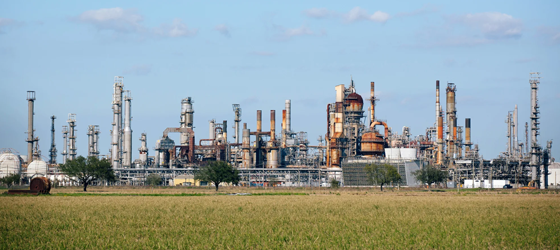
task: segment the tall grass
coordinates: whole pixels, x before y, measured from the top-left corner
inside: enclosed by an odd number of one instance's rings
[[[301,195],[284,195],[230,196],[226,195],[184,196],[73,196],[0,197],[0,249],[76,249],[120,249],[124,248],[145,249],[231,249],[332,249],[397,248],[404,249],[465,248],[474,249],[491,248],[536,249],[558,248],[560,241],[560,196],[556,194],[527,195],[523,194],[484,194],[470,193],[466,195],[454,193],[388,192],[351,191],[331,193],[327,189],[319,194]]]

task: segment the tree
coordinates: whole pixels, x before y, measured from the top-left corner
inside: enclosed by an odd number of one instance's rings
[[[328,182],[330,182],[330,187],[334,189],[335,189],[339,188],[340,184],[341,183],[337,180],[333,178],[334,179],[332,179]]]
[[[212,161],[207,166],[199,168],[201,169],[196,173],[195,178],[197,180],[206,181],[214,183],[217,192],[220,183],[232,183],[235,185],[237,185],[240,179],[238,170],[233,167],[229,164],[225,162],[221,161]]]
[[[78,156],[76,160],[69,160],[64,164],[60,164],[60,170],[68,176],[77,178],[84,187],[84,192],[87,192],[87,186],[91,184],[94,181],[98,180],[115,181],[115,175],[110,163],[107,159],[100,160],[95,157],[90,157],[86,158],[82,156]]]
[[[430,165],[427,166],[414,172],[413,174],[417,180],[423,184],[427,184],[429,190],[429,188],[432,183],[439,183],[444,182],[447,178],[447,172],[438,169]]]
[[[389,164],[370,164],[365,167],[365,171],[367,172],[369,182],[374,185],[380,185],[381,192],[383,189],[383,185],[388,184],[392,182],[397,182],[401,180],[401,177],[397,169],[393,166]]]
[[[21,178],[20,174],[10,174],[4,177],[0,178],[0,182],[5,184],[9,188],[15,183],[19,183],[19,182]]]
[[[152,192],[154,186],[159,185],[161,184],[162,180],[161,176],[157,174],[150,174],[146,179],[146,183],[152,187]]]

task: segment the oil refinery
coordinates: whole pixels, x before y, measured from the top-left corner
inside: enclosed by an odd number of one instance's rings
[[[280,111],[274,110],[245,110],[243,119],[256,119],[256,127],[252,128],[242,120],[242,108],[240,104],[232,104],[233,121],[221,120],[211,119],[208,124],[208,135],[194,134],[195,109],[194,100],[205,96],[189,96],[177,101],[177,113],[180,117],[177,124],[162,124],[165,129],[158,134],[134,134],[132,127],[141,128],[142,124],[132,124],[132,91],[125,88],[123,76],[115,76],[113,81],[111,130],[106,132],[111,141],[101,141],[99,125],[88,125],[85,133],[77,133],[78,114],[70,113],[61,131],[62,139],[62,164],[77,158],[76,139],[87,135],[87,156],[109,159],[118,179],[116,185],[143,185],[146,176],[152,173],[160,174],[165,179],[165,185],[191,185],[177,180],[179,176],[193,176],[199,168],[211,161],[226,161],[239,170],[242,185],[263,185],[273,180],[281,186],[325,186],[334,178],[346,186],[369,186],[364,166],[374,163],[386,163],[396,166],[402,178],[400,185],[414,187],[420,185],[413,176],[413,172],[430,165],[449,172],[448,187],[478,187],[501,188],[504,183],[520,187],[548,188],[549,165],[556,164],[551,156],[552,141],[539,143],[540,112],[538,98],[538,88],[540,81],[540,73],[531,73],[528,89],[531,97],[529,123],[520,126],[517,104],[506,116],[507,132],[507,147],[505,152],[492,159],[484,159],[479,152],[479,145],[473,143],[471,132],[471,118],[458,119],[457,98],[457,85],[451,82],[441,87],[440,80],[435,80],[433,126],[427,127],[421,135],[412,135],[409,127],[405,126],[400,130],[393,129],[390,122],[376,115],[376,108],[383,109],[383,105],[377,105],[375,82],[355,84],[352,79],[348,85],[342,84],[334,86],[333,102],[326,104],[325,114],[326,118],[325,127],[317,128],[325,136],[320,136],[315,144],[308,139],[307,132],[292,130],[292,124],[305,121],[292,121],[292,103],[289,98],[283,103],[284,109]],[[44,176],[68,185],[73,182],[58,171],[55,116],[51,117],[51,138],[49,160],[41,156],[38,137],[34,135],[34,111],[36,99],[35,91],[27,91],[28,111],[27,154],[21,154],[15,150],[7,148],[0,151],[0,177],[19,172],[27,180],[37,176]],[[138,138],[141,143],[138,159],[133,159],[132,138]],[[99,150],[99,143],[110,144],[109,152],[102,154]],[[368,88],[370,93],[367,97],[359,95],[356,88]],[[156,139],[153,145],[154,155],[149,155],[149,137]],[[263,128],[263,111],[270,122],[270,128]],[[170,138],[170,133],[177,133],[181,139],[177,142]],[[525,128],[524,137],[518,133],[520,128]],[[443,103],[440,92],[442,87],[445,91]],[[471,114],[460,114],[466,118]],[[280,123],[277,127],[277,117]]]

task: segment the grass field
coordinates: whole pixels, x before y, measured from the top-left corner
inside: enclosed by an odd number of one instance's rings
[[[226,189],[219,195],[208,189],[156,189],[153,193],[164,196],[132,196],[136,194],[152,194],[151,189],[92,188],[90,193],[103,195],[83,195],[75,189],[56,189],[51,196],[26,197],[0,196],[0,249],[123,249],[174,249],[178,248],[199,249],[358,249],[371,248],[394,249],[486,248],[535,249],[558,249],[560,245],[560,195],[556,192],[461,192],[427,192],[408,190],[381,192],[369,189],[329,190],[284,190]],[[249,192],[269,195],[233,196],[227,192]]]

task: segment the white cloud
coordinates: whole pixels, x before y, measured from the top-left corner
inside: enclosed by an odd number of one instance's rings
[[[181,19],[177,18],[175,18],[172,23],[173,24],[161,24],[160,27],[154,29],[154,34],[164,37],[187,37],[196,35],[198,31],[197,29],[189,29],[187,25],[183,23]]]
[[[94,26],[100,30],[112,30],[118,32],[130,32],[141,31],[144,27],[140,24],[144,19],[142,15],[138,14],[135,9],[124,9],[118,7],[114,8],[109,8],[94,10],[90,10],[86,11],[79,15],[76,19],[77,21],[90,24]]]
[[[380,11],[376,11],[370,15],[366,10],[359,7],[355,7],[347,13],[339,13],[329,10],[325,8],[312,8],[304,11],[304,14],[309,17],[320,19],[327,18],[340,18],[346,22],[352,22],[365,20],[370,21],[383,23],[392,17],[388,13]]]
[[[359,7],[355,7],[346,14],[343,15],[345,21],[349,22],[353,22],[357,21],[366,20],[383,23],[387,21],[390,17],[391,16],[387,13],[381,11],[377,11],[370,15],[366,10]]]
[[[326,35],[325,31],[315,32],[310,29],[305,25],[300,26],[302,27],[294,28],[287,28],[280,26],[275,26],[275,29],[279,31],[277,35],[277,39],[280,40],[288,40],[292,38],[292,37],[303,36],[313,36]]]
[[[517,38],[522,35],[523,25],[522,21],[507,14],[496,12],[486,12],[484,13],[478,13],[456,16],[452,16],[449,18],[452,22],[466,25],[472,28],[478,29],[486,37],[490,39]]]
[[[219,32],[223,35],[227,37],[231,37],[230,32],[230,28],[224,24],[220,24],[216,26],[215,26],[214,30],[218,31]]]
[[[106,8],[94,10],[89,10],[82,13],[78,16],[71,19],[81,23],[89,24],[100,30],[109,30],[118,33],[132,33],[141,34],[147,36],[172,37],[186,37],[196,35],[198,29],[189,29],[185,23],[183,23],[181,19],[177,18],[174,19],[171,24],[163,23],[158,27],[152,28],[148,28],[141,23],[144,19],[143,15],[137,13],[136,9],[123,9],[119,7],[113,8]]]
[[[294,29],[288,28],[284,29],[283,36],[284,36],[289,38],[294,36],[311,35],[315,35],[313,34],[315,33],[305,26],[302,26],[298,28],[292,28]]]
[[[150,73],[152,68],[152,65],[143,64],[141,65],[135,65],[128,69],[126,69],[122,72],[125,74],[144,75],[146,75]]]
[[[313,8],[304,11],[305,15],[306,15],[309,17],[321,19],[321,18],[325,18],[330,17],[335,15],[336,14],[330,11],[325,8]]]

